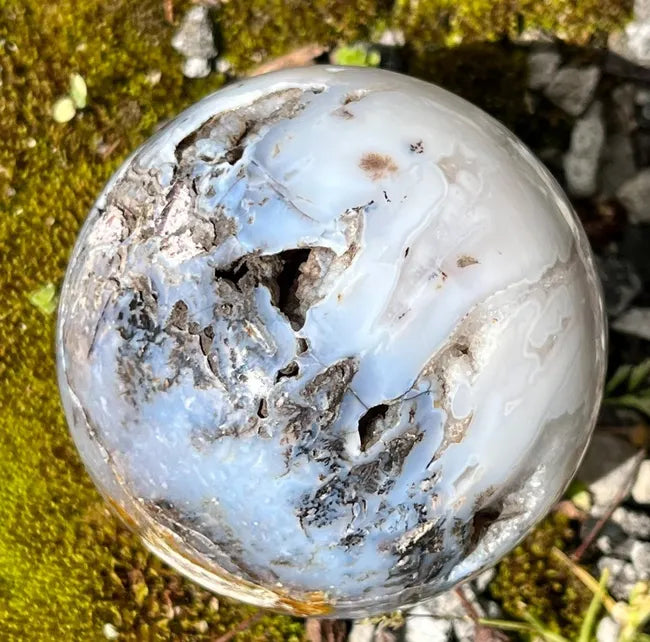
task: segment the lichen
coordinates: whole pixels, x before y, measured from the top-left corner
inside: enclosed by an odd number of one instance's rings
[[[181,59],[169,46],[174,27],[164,21],[164,3],[159,0],[60,0],[54,4],[38,0],[0,0],[0,226],[0,294],[0,465],[4,474],[0,490],[0,637],[4,640],[99,640],[105,623],[110,623],[129,640],[157,628],[158,639],[200,639],[205,620],[212,638],[252,614],[251,608],[220,605],[219,612],[210,612],[211,597],[186,583],[150,555],[98,505],[99,498],[80,463],[66,429],[56,388],[53,353],[53,316],[46,317],[28,300],[45,282],[59,286],[77,230],[105,181],[132,150],[152,133],[154,126],[224,82],[220,75],[189,81],[181,76]],[[484,0],[397,2],[387,0],[288,2],[281,0],[229,0],[215,12],[223,50],[236,69],[244,69],[306,42],[330,45],[364,38],[381,27],[402,26],[407,35],[410,71],[454,86],[445,68],[459,51],[439,49],[440,45],[512,35],[524,26],[551,29],[570,40],[584,42],[625,21],[630,9],[628,0],[574,2],[554,0],[550,3]],[[52,119],[54,102],[69,91],[71,73],[81,74],[88,88],[88,105],[66,124]],[[263,618],[244,638],[292,639],[302,635],[293,619]],[[488,84],[498,82],[500,102],[489,110],[508,119],[508,77],[497,74],[501,60],[495,58]],[[467,82],[487,58],[467,52],[465,72]],[[172,619],[157,614],[166,608],[167,597],[180,599],[181,615]],[[519,59],[514,71],[520,89],[524,63]],[[180,16],[189,2],[174,2],[175,15]]]
[[[561,633],[570,640],[576,638],[592,596],[567,567],[552,554],[553,547],[564,550],[575,544],[577,534],[567,517],[559,513],[554,513],[548,517],[516,548],[498,564],[496,578],[490,585],[490,590],[494,598],[499,601],[506,614],[518,619],[527,613],[537,618],[551,631]]]

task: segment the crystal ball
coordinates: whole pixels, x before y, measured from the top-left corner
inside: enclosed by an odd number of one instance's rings
[[[208,589],[255,604],[300,615],[354,617],[412,604],[446,590],[492,564],[512,548],[557,500],[579,464],[594,424],[602,390],[606,349],[603,305],[588,243],[570,204],[550,174],[515,136],[480,109],[431,84],[381,70],[319,66],[274,73],[238,82],[203,99],[162,128],[124,163],[99,196],[78,238],[62,289],[57,338],[59,385],[70,429],[89,473],[110,504],[156,554]]]

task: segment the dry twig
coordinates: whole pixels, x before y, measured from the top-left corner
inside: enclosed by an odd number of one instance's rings
[[[257,76],[266,73],[292,67],[306,66],[313,63],[313,60],[322,54],[327,51],[327,47],[313,43],[297,49],[283,56],[275,58],[252,69],[247,75],[250,76]]]

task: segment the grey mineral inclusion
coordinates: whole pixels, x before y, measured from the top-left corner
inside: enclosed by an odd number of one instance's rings
[[[58,357],[60,388],[72,433],[89,473],[112,505],[153,551],[207,588],[256,604],[297,614],[359,616],[411,604],[441,592],[491,564],[513,547],[556,500],[579,464],[595,421],[604,376],[605,342],[603,306],[588,244],[571,207],[547,171],[512,134],[476,107],[432,85],[385,71],[315,66],[266,75],[229,86],[192,106],[129,157],[100,195],[78,239],[65,280],[59,312]]]

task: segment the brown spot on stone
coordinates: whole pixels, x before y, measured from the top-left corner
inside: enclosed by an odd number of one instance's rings
[[[468,255],[461,255],[457,260],[457,265],[459,268],[463,268],[480,263],[476,258]]]
[[[349,120],[354,118],[354,114],[347,109],[343,108],[345,107],[341,107],[339,108],[338,108],[332,112],[333,115],[346,120]]]
[[[356,90],[358,91],[351,92],[344,97],[343,105],[347,105],[353,102],[359,101],[368,94],[368,90]]]
[[[359,166],[373,181],[376,181],[385,178],[399,169],[390,156],[372,152],[365,154],[361,159]]]

